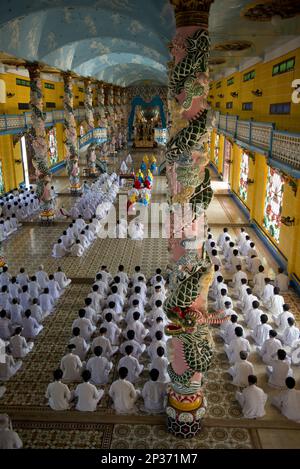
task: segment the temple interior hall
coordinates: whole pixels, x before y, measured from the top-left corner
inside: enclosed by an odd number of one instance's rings
[[[94,449],[103,450],[300,449],[300,5],[298,1],[262,0],[1,0],[0,5],[0,449]]]

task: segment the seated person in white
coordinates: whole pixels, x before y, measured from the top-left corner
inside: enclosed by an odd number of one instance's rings
[[[19,302],[17,298],[13,298],[12,300],[12,304],[10,306],[10,310],[9,308],[10,314],[11,325],[22,325],[23,319],[23,309],[19,304]]]
[[[119,379],[113,382],[109,390],[109,396],[112,398],[115,411],[119,414],[126,414],[135,413],[136,411],[135,403],[139,396],[139,393],[135,389],[132,383],[126,379],[128,375],[128,369],[124,367],[119,369]]]
[[[59,258],[61,258],[67,255],[68,252],[64,246],[61,238],[59,238],[57,242],[53,246],[52,253],[52,257]]]
[[[16,359],[23,358],[33,349],[34,343],[32,342],[27,342],[25,338],[26,337],[21,336],[22,331],[22,327],[18,326],[15,330],[14,334],[10,339],[9,347],[13,357],[14,358]]]
[[[251,330],[254,330],[256,326],[260,324],[261,322],[260,317],[265,313],[259,308],[260,304],[258,301],[253,301],[252,305],[252,309],[248,310],[248,311],[244,318],[247,325]]]
[[[265,340],[261,347],[256,347],[257,353],[261,356],[264,363],[268,365],[271,365],[275,359],[276,359],[278,350],[282,348],[282,345],[280,341],[277,337],[277,332],[274,330],[270,330],[269,333],[269,338]]]
[[[133,316],[134,312],[138,311],[140,313],[142,322],[144,319],[144,307],[137,298],[132,301],[132,306],[130,307],[129,308],[126,314],[125,320],[127,324],[128,324],[133,321]]]
[[[19,370],[22,365],[22,361],[20,360],[14,360],[13,356],[6,353],[4,353],[1,358],[0,365],[0,381],[7,381]]]
[[[162,285],[165,285],[166,282],[162,276],[162,271],[159,267],[157,270],[156,268],[155,274],[156,275],[152,276],[149,282],[150,285],[153,286],[154,286],[159,283]],[[161,280],[157,280],[157,276],[161,277]]]
[[[265,405],[268,397],[261,388],[257,387],[257,377],[254,375],[248,375],[248,386],[241,392],[236,392],[236,398],[242,408],[243,416],[246,418],[259,418],[265,416]]]
[[[143,342],[145,338],[148,334],[149,333],[148,329],[146,329],[144,325],[140,320],[141,314],[137,311],[136,310],[133,314],[133,320],[128,323],[126,328],[123,332],[123,336],[127,339],[127,332],[132,329],[135,333],[135,340],[140,343],[144,343]]]
[[[273,295],[270,300],[270,311],[272,311],[274,317],[278,316],[283,310],[283,306],[285,303],[284,297],[278,293],[280,293],[280,291],[278,287],[274,287],[273,291]]]
[[[269,378],[268,382],[269,386],[277,388],[283,388],[285,384],[285,381],[288,376],[293,376],[293,371],[290,367],[290,363],[287,359],[286,351],[280,348],[277,352],[277,359],[273,360],[272,365],[266,367],[267,374]]]
[[[12,332],[12,323],[7,316],[7,314],[5,310],[1,310],[0,313],[0,338],[5,341],[9,340]]]
[[[103,309],[102,314],[102,319],[104,320],[107,313],[111,313],[112,315],[113,320],[116,324],[120,324],[123,320],[123,317],[121,313],[117,313],[116,310],[116,306],[115,302],[111,301],[108,303],[108,307]]]
[[[145,383],[142,390],[142,396],[144,400],[144,407],[146,412],[151,413],[160,413],[164,412],[165,408],[165,402],[167,387],[167,383],[162,382],[158,380],[159,376],[159,370],[152,368],[149,373],[150,380]]]
[[[115,309],[116,313],[121,314],[123,310],[124,304],[124,299],[118,292],[118,287],[115,285],[114,284],[111,288],[111,293],[107,298],[107,304],[109,304],[109,302],[114,302],[115,304]]]
[[[141,275],[135,283],[134,283],[133,287],[140,287],[140,293],[143,299],[144,299],[144,303],[146,303],[147,289],[147,285],[144,281],[142,276]],[[164,287],[165,286],[159,283],[158,283],[161,287],[163,292],[164,291],[165,291]],[[162,278],[163,277],[157,276],[158,278]]]
[[[233,249],[232,254],[229,258],[228,261],[225,265],[225,269],[230,271],[231,272],[235,272],[236,270],[236,266],[239,265],[241,266],[242,262],[241,258],[237,249]]]
[[[236,316],[236,311],[233,309],[232,300],[230,301],[225,301],[224,306],[224,312],[223,310],[224,317],[228,317],[235,313]]]
[[[273,397],[271,402],[273,406],[279,409],[282,414],[290,420],[300,423],[300,391],[295,389],[294,390],[296,383],[293,377],[287,377],[285,382],[287,389],[283,391],[278,395]]]
[[[101,296],[105,296],[106,295],[108,291],[108,287],[107,283],[102,280],[102,274],[100,273],[98,274],[97,274],[95,278],[95,283],[93,284],[98,286],[98,292]]]
[[[58,283],[54,278],[54,275],[50,274],[52,275],[49,275],[49,280],[48,285],[49,293],[52,297],[54,301],[55,302],[60,296],[62,292]]]
[[[274,281],[274,286],[279,288],[281,293],[288,292],[289,286],[289,280],[290,282],[288,275],[284,273],[284,269],[282,268],[278,268],[278,273]]]
[[[81,377],[81,373],[83,368],[83,365],[80,359],[77,355],[73,353],[74,349],[76,348],[74,344],[70,344],[67,346],[68,352],[62,359],[61,362],[61,367],[60,367],[63,372],[63,376],[62,380],[67,383],[72,382],[76,382],[80,381]]]
[[[81,308],[78,313],[79,317],[75,320],[73,322],[72,327],[72,331],[75,327],[79,327],[81,336],[88,342],[90,342],[92,334],[95,332],[96,328],[89,319],[85,317],[85,310]]]
[[[289,346],[292,347],[294,342],[299,339],[300,335],[300,331],[299,330],[295,325],[295,321],[293,318],[289,317],[287,320],[287,326],[284,330],[283,332],[278,338],[282,341],[283,345]]]
[[[92,305],[93,304],[92,299],[93,298],[88,297],[84,299],[85,305],[85,307],[83,308],[85,311],[85,317],[89,319],[94,326],[95,326],[100,319],[100,315],[98,315]]]
[[[40,323],[50,314],[49,312],[43,313],[41,306],[40,307],[38,298],[33,298],[32,300],[32,304],[30,308],[31,312],[31,316],[36,319],[38,323]]]
[[[161,300],[157,300],[155,303],[154,307],[147,315],[145,319],[145,322],[152,326],[155,322],[157,318],[158,317],[162,317],[163,319],[167,319],[166,315],[163,310],[162,306],[162,302]]]
[[[230,297],[228,296],[227,291],[227,290],[222,288],[218,297],[215,303],[214,302],[213,309],[214,307],[215,311],[224,310],[225,306],[225,302],[227,302],[231,303],[231,307],[233,307],[233,303]]]
[[[28,292],[28,287],[29,286],[25,285],[23,287],[22,285],[22,290],[20,294],[19,295],[19,300],[20,304],[24,311],[27,309],[29,309],[31,305],[31,298]]]
[[[98,272],[96,276],[99,274],[101,274],[102,278],[102,281],[108,286],[112,279],[112,275],[108,272],[107,267],[106,265],[102,265],[101,268],[100,272]]]
[[[100,290],[98,285],[96,284],[95,283],[92,287],[92,292],[89,293],[87,297],[91,299],[91,307],[95,310],[96,314],[99,314],[102,308],[102,306],[104,303],[104,295],[100,294]]]
[[[36,321],[36,319],[31,316],[31,310],[27,309],[24,314],[22,334],[27,340],[33,339],[43,330],[43,326]]]
[[[252,364],[252,363],[247,360],[248,354],[247,352],[241,350],[240,355],[240,360],[235,363],[228,371],[228,373],[232,376],[233,380],[232,384],[239,387],[244,387],[248,386],[248,376],[254,374],[254,368]]]
[[[147,348],[147,352],[149,356],[151,361],[157,356],[157,349],[158,347],[162,347],[166,349],[166,343],[163,339],[163,334],[161,331],[157,331],[155,334],[155,338],[152,340],[150,344]]]
[[[17,433],[13,430],[10,418],[7,414],[3,414],[1,415],[0,416],[0,449],[10,449],[8,450],[16,449],[20,449],[24,446],[23,445],[22,441]]]
[[[244,303],[243,312],[245,314],[247,314],[248,311],[252,309],[252,305],[254,301],[258,301],[258,298],[254,295],[253,295],[251,287],[246,289],[246,295],[245,293],[244,298],[243,305]]]
[[[35,275],[33,275],[30,280],[31,280],[28,284],[28,292],[31,298],[37,298],[39,295],[41,290],[39,284]]]
[[[262,346],[264,342],[268,339],[270,330],[272,329],[270,325],[266,323],[268,322],[268,317],[266,314],[262,314],[260,317],[261,323],[256,326],[253,330],[251,335],[255,342],[258,346]]]
[[[253,278],[253,295],[254,293],[257,297],[261,298],[264,292],[265,284],[265,276],[263,264],[258,267],[258,273],[255,274]]]
[[[163,304],[166,298],[166,294],[162,291],[162,289],[160,285],[156,285],[154,289],[154,293],[151,296],[149,300],[149,303],[152,309],[154,307],[155,303],[157,300],[161,300]]]
[[[265,286],[261,298],[264,305],[267,309],[271,309],[272,301],[274,293],[274,288],[271,282],[270,278],[265,278]]]
[[[103,350],[101,346],[96,346],[94,349],[94,355],[88,361],[86,367],[91,373],[91,382],[95,385],[102,385],[107,384],[109,378],[109,374],[114,364],[108,360],[103,354]]]
[[[235,332],[236,338],[232,339],[229,345],[225,344],[224,349],[227,355],[228,359],[231,364],[234,364],[239,360],[241,351],[245,351],[249,353],[251,352],[249,341],[243,337],[243,330],[240,326],[235,328]]]
[[[159,381],[165,383],[170,382],[170,378],[167,370],[169,362],[167,358],[165,356],[165,351],[164,347],[157,347],[156,351],[156,355],[155,358],[153,358],[149,367],[150,370],[154,368],[158,370],[159,372]]]
[[[107,328],[102,326],[99,331],[100,335],[98,337],[94,338],[92,344],[91,349],[93,352],[96,346],[101,346],[103,351],[102,354],[108,359],[110,359],[112,355],[113,355],[119,350],[119,346],[112,346],[112,345],[110,341],[106,336],[107,332]]]
[[[103,396],[104,392],[102,389],[98,390],[95,385],[94,385],[89,382],[91,378],[91,372],[87,369],[82,372],[83,383],[79,384],[76,388],[74,394],[77,399],[76,409],[80,411],[95,411],[99,402]]]
[[[117,275],[116,275],[113,280],[113,285],[116,285],[118,289],[118,292],[123,298],[126,297],[127,293],[127,285],[121,281],[120,277]]]
[[[81,257],[84,253],[84,248],[82,244],[81,244],[79,239],[77,239],[70,249],[70,255],[73,257]]]
[[[225,344],[230,344],[231,341],[236,337],[235,332],[236,327],[240,327],[244,334],[244,328],[238,322],[238,317],[236,314],[232,314],[234,315],[231,315],[230,320],[222,324],[219,331],[219,335],[224,339]]]
[[[58,410],[56,411],[64,410],[68,410],[71,406],[70,402],[71,402],[73,396],[69,389],[67,385],[61,382],[63,375],[63,371],[58,368],[53,373],[54,381],[48,385],[45,396],[48,400],[48,404],[52,410]]]
[[[144,366],[139,364],[138,360],[132,355],[133,351],[133,346],[128,344],[125,348],[125,356],[121,358],[118,365],[118,369],[123,368],[121,367],[126,367],[128,371],[127,380],[134,384],[139,377],[139,376],[142,372],[144,368]]]
[[[110,342],[112,346],[118,346],[120,342],[120,338],[121,330],[113,320],[113,316],[111,312],[107,312],[104,317],[104,321],[101,326],[101,327],[105,327],[107,329],[107,333],[106,335]]]
[[[211,262],[213,265],[217,265],[221,266],[222,264],[220,259],[218,255],[218,253],[216,249],[212,249],[210,254],[210,258]]]
[[[43,292],[39,297],[39,303],[43,313],[44,317],[48,315],[52,312],[55,305],[55,303],[53,297],[50,295],[49,290],[48,288],[44,288]]]
[[[73,337],[74,338],[70,339],[69,343],[75,345],[76,348],[74,349],[73,353],[79,356],[80,360],[84,362],[87,352],[89,351],[90,347],[87,343],[84,338],[80,336],[80,328],[78,327],[74,327],[73,330]]]
[[[155,336],[157,331],[161,331],[163,334],[163,339],[166,343],[169,339],[169,336],[165,335],[165,328],[166,322],[163,318],[163,317],[158,316],[156,319],[155,323],[153,324],[149,330],[149,334],[151,339],[154,340]]]
[[[248,267],[248,270],[255,276],[258,272],[259,274],[259,268],[261,265],[261,261],[259,257],[257,255],[253,254],[249,259],[247,259],[246,258],[246,263]],[[247,261],[247,260],[248,260],[248,264]]]
[[[225,241],[225,239],[228,235],[228,229],[226,226],[224,229],[223,227],[223,232],[218,236],[217,243],[221,250],[223,250],[223,246]]]
[[[128,330],[127,335],[127,340],[122,343],[120,347],[120,353],[125,356],[125,349],[127,345],[132,345],[133,347],[133,351],[132,355],[139,360],[139,359],[141,355],[145,350],[147,345],[143,344],[139,344],[135,339],[135,334],[134,330]]]
[[[20,268],[20,272],[17,276],[17,282],[20,286],[21,287],[28,284],[29,280],[29,277],[24,268],[22,268],[24,267]]]
[[[18,298],[21,291],[21,287],[19,285],[16,280],[16,277],[12,277],[10,282],[8,285],[8,290],[11,298]]]
[[[273,319],[275,323],[278,328],[279,332],[283,332],[284,330],[287,326],[288,325],[287,320],[290,317],[294,319],[295,319],[293,314],[290,312],[290,308],[288,304],[284,304],[282,308],[283,308],[282,312],[277,316],[273,316]]]
[[[58,283],[61,289],[62,290],[66,288],[70,285],[71,281],[71,279],[68,279],[65,273],[63,272],[61,267],[58,267],[57,272],[54,273],[54,278]]]
[[[123,265],[119,265],[117,275],[118,276],[120,277],[120,281],[125,284],[127,285],[129,283],[129,279],[127,274],[124,270],[124,266]]]
[[[47,287],[49,280],[48,274],[44,271],[44,268],[42,264],[41,266],[40,264],[39,269],[35,274],[36,277],[41,289],[43,289]]]

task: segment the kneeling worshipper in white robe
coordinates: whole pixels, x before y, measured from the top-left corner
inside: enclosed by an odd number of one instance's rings
[[[246,280],[246,284],[248,280],[247,274],[242,270],[242,267],[239,263],[236,267],[236,271],[234,275],[233,274],[232,282],[229,282],[229,286],[233,288],[233,297],[238,298],[240,293],[241,281],[242,277],[243,278]]]
[[[50,294],[49,292],[49,288],[44,288],[43,293],[40,294],[39,299],[39,303],[41,308],[44,315],[48,315],[52,312],[55,305],[54,299],[53,298]]]
[[[6,353],[4,353],[1,358],[0,365],[0,381],[8,381],[11,377],[15,375],[22,365],[22,361],[20,360],[15,360],[12,355],[10,355]]]
[[[38,282],[37,283],[37,279],[35,275],[32,275],[30,281],[28,284],[28,292],[31,298],[38,298],[41,291],[41,289]]]
[[[243,416],[250,419],[263,417],[265,414],[265,405],[268,397],[261,388],[257,387],[257,377],[254,375],[248,375],[248,386],[241,392],[236,392],[236,398],[242,408]]]
[[[272,365],[273,361],[276,359],[278,350],[282,348],[282,345],[280,341],[277,337],[277,332],[273,329],[269,331],[269,338],[267,338],[264,342],[261,347],[256,347],[257,352],[261,357],[264,363],[268,365]]]
[[[135,339],[135,334],[134,330],[128,330],[127,335],[127,340],[122,343],[120,347],[120,353],[125,356],[125,349],[127,345],[132,345],[133,347],[133,351],[132,355],[136,358],[139,359],[140,355],[144,352],[146,348],[146,344],[139,344]]]
[[[279,288],[281,293],[288,292],[289,286],[289,282],[290,280],[287,274],[284,273],[284,269],[282,268],[278,268],[278,273],[274,281],[274,286]]]
[[[59,286],[61,289],[62,290],[66,288],[70,285],[71,281],[71,279],[68,279],[65,273],[63,272],[61,267],[58,267],[57,272],[54,273],[54,279],[58,282]]]
[[[68,383],[77,382],[81,380],[81,375],[83,368],[83,364],[80,359],[77,355],[73,353],[74,349],[76,348],[74,344],[68,344],[67,348],[69,352],[62,358],[61,363],[61,368],[63,372],[63,376],[62,381]]]
[[[62,292],[58,283],[54,278],[54,275],[50,274],[49,277],[48,287],[49,293],[52,297],[54,301],[58,300]]]
[[[298,340],[300,336],[300,332],[298,328],[295,325],[295,321],[293,318],[289,317],[287,320],[287,326],[284,330],[283,332],[278,338],[282,341],[283,345],[288,345],[286,346],[292,347],[294,342]]]
[[[223,311],[224,317],[229,317],[234,314],[237,315],[236,311],[233,308],[232,301],[226,301],[224,305],[224,309]]]
[[[87,369],[82,372],[82,376],[83,382],[77,386],[74,392],[75,397],[77,398],[76,409],[80,411],[96,411],[97,406],[104,394],[104,390],[100,389],[99,391],[96,386],[90,383],[91,376],[91,372]]]
[[[123,265],[119,265],[117,274],[120,278],[121,283],[125,283],[127,286],[129,282],[129,279],[128,274],[124,271],[124,267]]]
[[[243,329],[240,327],[236,327],[235,330],[235,338],[231,340],[230,344],[229,345],[225,344],[224,349],[227,355],[228,359],[231,364],[234,364],[239,360],[240,356],[240,352],[243,351],[250,353],[251,351],[250,344],[248,340],[243,337]]]
[[[244,318],[245,321],[248,327],[252,330],[254,330],[256,326],[260,324],[261,322],[260,318],[264,313],[259,307],[260,305],[258,301],[253,301],[252,305],[252,309],[249,309],[246,314]]]
[[[254,368],[252,364],[252,363],[247,360],[248,355],[246,351],[241,351],[240,354],[240,360],[235,363],[228,371],[228,373],[232,376],[233,380],[232,384],[239,387],[244,387],[248,386],[248,376],[254,374]]]
[[[163,335],[162,340],[164,340],[166,343],[169,339],[169,335],[168,337],[165,333],[165,327],[167,323],[167,321],[162,317],[158,316],[156,319],[155,323],[153,324],[149,330],[149,335],[152,340],[154,340],[156,333],[156,332],[161,331]]]
[[[107,304],[109,304],[109,302],[114,302],[115,304],[115,309],[116,313],[121,314],[123,310],[124,304],[124,299],[118,292],[118,287],[115,285],[114,284],[111,288],[111,293],[107,298]]]
[[[149,356],[151,361],[157,356],[157,348],[160,347],[164,347],[162,348],[166,349],[166,343],[163,339],[163,334],[161,331],[157,331],[155,334],[155,338],[152,340],[150,344],[147,348],[147,352]]]
[[[280,291],[278,287],[274,287],[273,293],[273,297],[271,297],[270,302],[270,310],[273,314],[273,317],[277,317],[283,310],[283,306],[285,303],[284,297],[278,293],[280,293]]]
[[[59,411],[64,410],[68,410],[71,406],[71,401],[73,397],[73,393],[71,393],[67,385],[61,382],[63,375],[63,371],[58,368],[53,373],[54,381],[48,385],[45,396],[48,400],[48,404],[51,408],[53,410]]]
[[[96,346],[101,346],[102,350],[103,350],[102,355],[109,359],[119,350],[119,346],[113,346],[108,338],[106,337],[107,331],[106,327],[101,326],[99,331],[100,335],[97,337],[93,339],[92,343],[91,350],[94,351]]]
[[[85,317],[90,320],[93,325],[95,326],[100,319],[100,315],[95,313],[97,312],[95,310],[92,306],[92,298],[88,297],[84,299],[85,303],[85,307],[83,308],[85,312]]]
[[[52,257],[59,258],[61,258],[67,255],[68,252],[64,246],[61,238],[59,238],[57,242],[53,246],[52,253]]]
[[[260,259],[257,255],[253,254],[249,259],[247,264],[247,260],[246,259],[246,264],[248,265],[248,269],[253,275],[257,275],[255,274],[259,273],[259,268],[261,264],[261,260]]]
[[[135,333],[135,340],[140,343],[143,343],[144,339],[148,335],[149,331],[140,320],[141,314],[137,311],[136,310],[133,314],[133,320],[128,323],[126,328],[123,332],[123,336],[127,339],[127,332],[132,329]]]
[[[84,248],[82,244],[81,244],[79,239],[78,238],[72,246],[70,250],[70,255],[73,257],[80,257],[82,256],[84,252]]]
[[[5,341],[9,340],[12,332],[12,324],[11,320],[7,317],[7,314],[5,310],[1,310],[0,313],[0,338]]]
[[[29,309],[25,311],[22,325],[23,327],[22,331],[22,335],[28,340],[33,339],[43,330],[43,326],[36,321],[36,319],[31,316],[31,310]]]
[[[118,364],[118,369],[122,368],[123,367],[127,368],[128,371],[127,380],[131,382],[131,383],[135,383],[139,376],[142,372],[144,368],[144,366],[139,364],[138,360],[132,355],[133,351],[133,346],[128,344],[125,348],[125,356],[121,358]]]
[[[48,282],[49,282],[49,278],[47,272],[44,271],[44,266],[40,264],[39,269],[35,274],[36,277],[41,289],[47,288]]]
[[[260,317],[261,324],[257,325],[252,332],[251,336],[254,340],[255,342],[258,346],[262,346],[264,342],[268,339],[270,330],[272,330],[272,328],[268,323],[267,325],[268,320],[268,316],[266,314],[262,314]]]
[[[238,323],[238,317],[236,314],[232,314],[234,315],[231,315],[230,320],[222,324],[219,331],[219,335],[224,339],[225,344],[230,344],[231,341],[236,337],[235,332],[236,327],[240,327],[244,334],[244,329],[242,325]]]
[[[78,327],[74,327],[73,330],[73,338],[70,339],[69,343],[75,345],[74,354],[78,355],[81,361],[84,361],[87,353],[89,351],[90,347],[82,336],[80,336],[80,328]]]
[[[126,414],[135,413],[136,409],[135,404],[140,394],[134,387],[130,381],[126,379],[128,375],[128,370],[125,366],[119,369],[119,379],[113,382],[109,390],[109,395],[113,401],[113,405],[116,413],[121,414]]]
[[[10,339],[9,347],[13,357],[14,358],[16,359],[23,358],[33,349],[34,343],[32,342],[27,342],[25,338],[26,337],[21,336],[22,331],[22,327],[17,326],[14,334]]]
[[[113,363],[108,360],[103,354],[103,350],[101,346],[96,346],[94,349],[94,355],[88,361],[86,365],[86,369],[90,370],[91,376],[91,382],[95,385],[103,385],[108,383],[110,370],[113,368]]]
[[[290,367],[290,363],[287,358],[286,351],[280,348],[277,352],[277,359],[273,360],[272,365],[266,367],[267,374],[269,378],[268,382],[269,386],[277,388],[283,388],[285,385],[285,381],[288,376],[293,377],[293,371]]]
[[[12,300],[12,304],[11,304],[9,309],[10,315],[11,324],[13,325],[17,324],[21,326],[23,322],[23,310],[22,306],[19,305],[19,301],[18,298],[13,298]]]
[[[36,319],[37,322],[40,323],[51,313],[47,312],[43,313],[41,306],[40,307],[38,298],[33,298],[32,300],[32,304],[30,308],[31,312],[31,316]]]
[[[292,312],[290,312],[290,308],[288,304],[284,304],[282,308],[283,308],[282,312],[277,316],[273,316],[273,319],[275,323],[278,328],[279,332],[283,332],[284,330],[287,326],[288,325],[287,320],[290,316],[292,319],[296,319],[295,318]]]
[[[144,224],[138,221],[133,221],[129,223],[128,229],[128,233],[131,239],[134,240],[143,240],[144,238]]]
[[[165,348],[163,347],[158,347],[156,351],[156,355],[152,360],[149,369],[153,369],[154,368],[158,370],[159,372],[159,381],[165,383],[170,382],[170,378],[167,370],[169,362],[167,358],[165,356]]]
[[[262,296],[261,298],[263,303],[266,308],[267,309],[271,309],[272,301],[274,293],[274,288],[272,284],[271,285],[271,281],[269,278],[265,278],[265,285]]]
[[[107,332],[107,334],[106,335],[110,342],[112,346],[118,346],[120,342],[120,335],[122,331],[121,330],[113,320],[113,316],[111,312],[109,312],[105,314],[103,324],[100,326],[106,328]]]
[[[88,294],[88,298],[92,299],[91,300],[91,304],[90,305],[95,311],[98,316],[100,312],[104,303],[104,295],[102,294],[100,294],[99,287],[96,283],[92,287],[92,291]]]
[[[17,283],[22,287],[28,284],[29,280],[29,277],[24,268],[20,268],[20,272],[17,276]]]
[[[258,273],[255,274],[253,278],[253,294],[254,294],[260,298],[263,296],[265,285],[265,275],[264,270],[265,270],[263,265],[260,265],[258,268]]]
[[[13,430],[10,418],[7,414],[1,414],[0,417],[0,450],[5,449],[20,449],[24,446],[23,445],[22,441],[17,433]]]
[[[19,300],[20,304],[24,311],[27,309],[29,309],[31,305],[31,298],[28,292],[28,285],[24,285],[20,294],[19,295]]]
[[[159,371],[154,368],[150,370],[149,375],[150,379],[144,384],[141,395],[142,395],[144,402],[144,408],[146,412],[151,413],[160,413],[164,412],[166,404],[167,384],[163,382],[159,381]]]
[[[216,302],[214,303],[213,307],[215,311],[224,310],[225,306],[226,301],[227,302],[231,304],[231,307],[233,307],[233,303],[231,298],[228,296],[227,291],[227,290],[222,288]]]
[[[296,383],[294,377],[286,377],[285,384],[287,388],[284,392],[283,390],[279,395],[273,397],[271,402],[273,406],[279,409],[282,414],[290,420],[300,423],[300,391],[295,389],[294,390]]]
[[[81,308],[78,313],[78,318],[74,320],[72,326],[72,331],[75,327],[79,327],[81,336],[88,342],[90,342],[92,334],[95,332],[96,328],[89,319],[85,317],[85,309]]]

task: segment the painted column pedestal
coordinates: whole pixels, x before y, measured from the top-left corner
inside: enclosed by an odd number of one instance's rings
[[[173,60],[169,65],[169,88],[168,97],[172,125],[166,149],[169,195],[171,206],[169,250],[173,269],[170,275],[170,286],[168,296],[163,306],[170,322],[164,331],[171,337],[167,345],[169,362],[168,371],[171,381],[168,392],[168,401],[166,410],[168,430],[173,434],[185,438],[193,438],[201,429],[201,423],[206,411],[207,403],[202,389],[204,373],[209,369],[212,360],[214,347],[209,325],[223,322],[223,315],[209,314],[207,308],[208,290],[213,278],[213,270],[209,257],[205,251],[204,244],[207,229],[205,212],[212,198],[209,172],[206,167],[208,160],[204,144],[208,137],[212,118],[207,101],[209,89],[208,66],[210,43],[208,32],[208,18],[210,6],[213,0],[169,0],[175,9],[177,33],[170,47]],[[187,210],[187,216],[177,217],[176,210]]]
[[[38,64],[34,63],[26,65],[29,72],[30,80],[30,106],[32,113],[31,117],[32,121],[32,138],[33,160],[32,160],[36,173],[36,194],[40,202],[40,220],[46,222],[53,221],[55,217],[55,210],[54,201],[51,194],[51,175],[48,164],[48,146],[45,127],[46,114],[43,111],[43,96],[41,74]]]
[[[70,192],[75,195],[81,193],[80,173],[77,146],[77,137],[76,122],[74,114],[73,101],[73,80],[70,73],[63,73],[64,85],[64,103],[65,125],[64,134],[65,132],[65,143],[66,168],[69,178],[69,182]]]
[[[84,100],[86,120],[88,126],[88,130],[92,130],[95,126],[94,121],[93,106],[93,102],[92,83],[90,79],[86,79],[85,82],[85,102]],[[90,175],[94,175],[97,171],[96,168],[96,164],[95,145],[91,144],[87,150],[87,164],[88,170]]]

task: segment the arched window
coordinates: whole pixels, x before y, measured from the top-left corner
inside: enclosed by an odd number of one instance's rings
[[[248,181],[249,167],[249,157],[247,153],[243,152],[242,153],[240,169],[240,179],[239,190],[239,194],[242,200],[245,201],[247,200],[248,190],[248,184],[247,179]]]
[[[264,216],[263,225],[278,244],[279,241],[281,224],[281,217],[283,194],[284,183],[284,179],[281,175],[276,169],[269,167],[268,170],[268,174],[266,192],[265,201]]]
[[[219,141],[220,137],[217,133],[215,137],[214,155],[214,161],[216,166],[218,166],[219,158]]]
[[[49,140],[49,148],[50,160],[50,164],[51,166],[55,164],[58,160],[57,137],[56,139],[56,129],[54,126],[53,128],[49,130],[48,136]]]

